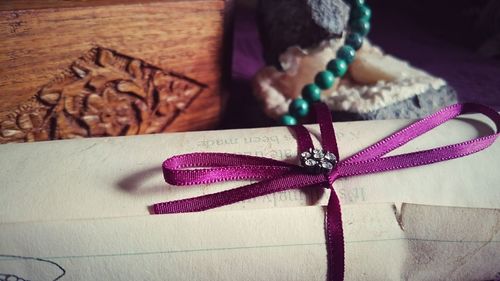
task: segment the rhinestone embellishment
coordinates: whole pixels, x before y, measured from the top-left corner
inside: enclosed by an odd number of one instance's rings
[[[300,155],[301,161],[301,165],[309,170],[313,173],[325,173],[329,172],[333,169],[337,162],[337,158],[333,153],[318,149],[314,149],[312,148],[307,151],[301,153]]]

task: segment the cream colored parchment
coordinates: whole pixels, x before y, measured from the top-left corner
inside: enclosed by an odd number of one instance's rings
[[[296,163],[296,141],[286,127],[242,130],[212,131],[109,138],[86,139],[33,143],[0,145],[0,222],[12,222],[132,216],[148,214],[147,206],[159,202],[210,193],[238,186],[248,182],[233,182],[208,186],[178,187],[170,186],[163,181],[161,164],[167,157],[183,153],[204,151],[238,153],[268,157]],[[500,208],[500,142],[484,151],[467,157],[445,162],[398,171],[342,179],[334,183],[342,204],[384,202],[403,202],[436,205],[495,208]],[[335,124],[342,158],[352,154],[394,132],[412,122],[404,120],[388,120],[341,123]],[[397,152],[408,152],[457,142],[491,133],[488,123],[479,122],[482,116],[468,116],[447,123],[401,148]],[[296,190],[268,195],[216,210],[314,205],[325,205],[328,193],[324,187],[306,190]],[[310,126],[311,130],[317,135],[318,126]]]
[[[235,280],[326,280],[326,252],[323,228],[324,207],[305,207],[279,208],[196,213],[192,214],[43,222],[0,224],[0,274],[11,274],[27,280],[51,281],[63,274],[60,280]],[[444,207],[404,204],[399,214],[391,204],[356,204],[344,206],[343,213],[346,243],[346,280],[493,280],[500,276],[500,210]]]
[[[295,141],[287,128],[264,128],[260,129],[184,133],[116,138],[88,139],[27,144],[0,145],[0,280],[15,276],[27,280],[325,280],[326,262],[323,223],[325,202],[329,191],[322,188],[284,192],[258,198],[203,213],[160,216],[150,216],[147,207],[153,203],[205,194],[238,186],[246,182],[234,182],[207,186],[173,187],[163,182],[160,163],[171,155],[200,151],[228,152],[270,157],[295,163],[297,154]],[[495,144],[489,149],[468,157],[422,167],[340,180],[334,186],[341,199],[346,241],[346,280],[500,280],[500,183],[499,165],[500,145]],[[405,126],[412,121],[388,120],[336,124],[342,158],[350,155]],[[453,143],[491,133],[491,128],[475,115],[452,121],[399,149],[394,153],[408,152]],[[318,133],[317,126],[309,126],[314,134]]]

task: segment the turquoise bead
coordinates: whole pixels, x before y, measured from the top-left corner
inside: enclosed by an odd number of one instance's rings
[[[306,117],[309,112],[309,103],[305,100],[301,98],[297,98],[290,104],[289,111],[292,116],[297,117]]]
[[[351,64],[355,57],[356,53],[356,52],[353,47],[352,47],[348,45],[343,45],[337,52],[337,57],[343,60],[348,64]]]
[[[362,46],[363,42],[363,36],[362,36],[358,33],[353,32],[355,33],[350,33],[347,37],[345,43],[350,46],[355,50],[357,50]]]
[[[334,74],[335,77],[341,77],[346,73],[348,66],[346,62],[343,59],[338,58],[331,60],[327,65],[327,69]]]
[[[360,20],[369,21],[371,18],[372,14],[371,10],[368,6],[364,5],[362,5],[358,7],[353,7],[351,11],[351,19],[356,20]]]
[[[309,84],[305,86],[302,91],[302,97],[307,101],[310,103],[312,103],[320,101],[321,97],[321,89],[315,84]]]
[[[288,114],[286,114],[281,117],[281,124],[288,126],[298,125],[297,124],[297,119],[294,117]]]
[[[354,7],[361,6],[365,4],[365,0],[349,0],[349,2],[353,8]]]
[[[325,70],[327,71],[322,71],[317,74],[315,78],[315,83],[320,89],[325,90],[331,88],[333,85],[335,80],[335,76],[332,73],[332,72]]]
[[[366,20],[359,19],[357,20],[356,20],[352,23],[351,28],[354,32],[358,33],[362,36],[366,36],[370,30],[371,24],[370,26],[370,22]]]

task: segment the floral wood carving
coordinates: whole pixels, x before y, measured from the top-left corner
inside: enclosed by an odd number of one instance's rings
[[[73,63],[70,68],[59,77],[41,88],[33,98],[8,115],[4,120],[0,120],[0,143],[66,139],[85,137],[131,135],[163,132],[177,117],[207,86],[184,76],[160,69],[141,60],[127,56],[106,48],[97,47]]]

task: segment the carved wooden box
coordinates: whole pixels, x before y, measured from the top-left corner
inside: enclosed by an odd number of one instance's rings
[[[213,128],[219,119],[224,98],[221,91],[225,20],[229,4],[224,0],[215,0],[99,1],[95,0],[79,1],[54,0],[48,1],[11,1],[0,1],[0,143],[102,136],[132,135],[176,131],[196,130]]]

